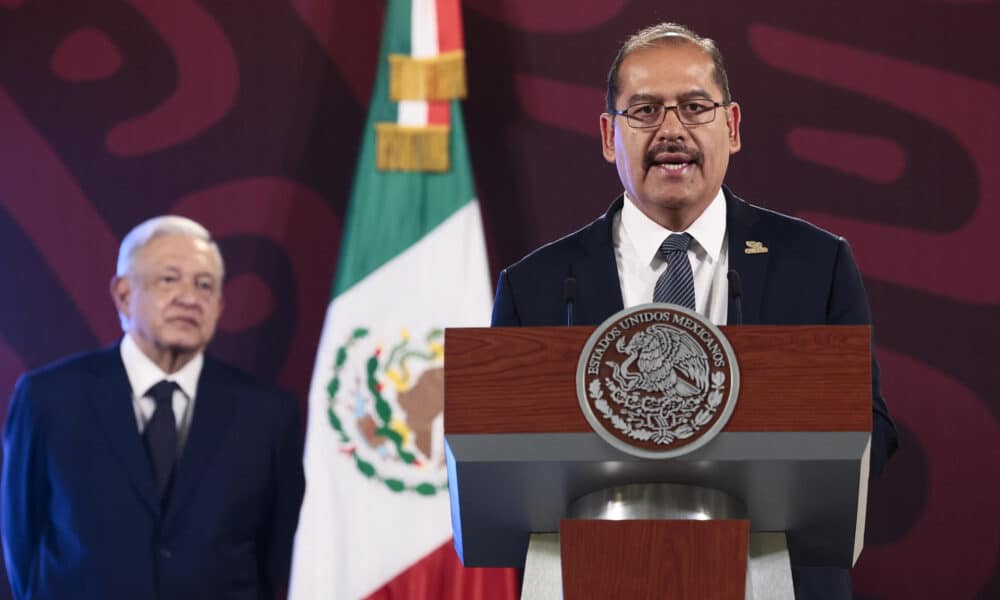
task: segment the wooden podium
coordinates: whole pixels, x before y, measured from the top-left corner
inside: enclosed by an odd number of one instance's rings
[[[721,326],[737,356],[741,380],[738,402],[724,430],[707,444],[681,457],[655,460],[634,457],[608,444],[591,429],[579,406],[575,384],[578,357],[593,327],[487,328],[448,329],[446,333],[445,384],[445,432],[455,547],[465,566],[524,567],[532,534],[561,531],[562,583],[565,598],[745,598],[748,532],[783,532],[795,564],[851,567],[862,549],[868,480],[871,415],[870,331],[867,326]],[[680,484],[718,490],[745,506],[745,519],[706,521],[566,519],[571,504],[588,494],[620,486],[660,483]]]

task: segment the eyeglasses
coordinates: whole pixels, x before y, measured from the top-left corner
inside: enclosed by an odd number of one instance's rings
[[[705,99],[694,99],[685,101],[677,105],[671,106],[660,103],[645,102],[633,104],[620,111],[611,111],[613,115],[625,117],[630,127],[637,129],[643,129],[657,127],[662,124],[668,111],[675,110],[679,121],[685,125],[699,125],[708,123],[714,120],[717,108],[729,106],[731,102],[721,103]]]

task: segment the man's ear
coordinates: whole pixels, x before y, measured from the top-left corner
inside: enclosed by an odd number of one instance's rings
[[[741,121],[741,109],[738,103],[732,102],[726,111],[727,117],[727,126],[729,130],[729,138],[730,154],[734,154],[741,149],[740,127]]]
[[[600,123],[602,143],[602,153],[606,161],[610,163],[615,163],[614,128],[614,116],[604,112],[600,117]]]
[[[130,307],[129,305],[131,293],[131,282],[127,276],[122,277],[115,275],[110,282],[110,293],[118,313],[126,319],[130,318]]]

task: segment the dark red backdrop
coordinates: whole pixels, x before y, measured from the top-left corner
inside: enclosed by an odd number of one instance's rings
[[[728,2],[671,8],[655,0],[465,0],[464,14],[470,83],[466,120],[490,244],[493,271],[599,214],[620,190],[614,170],[601,160],[597,125],[607,64],[624,35],[657,20],[677,20],[716,38],[727,57],[733,91],[744,109],[743,152],[736,157],[727,182],[752,202],[803,216],[848,237],[862,266],[872,301],[887,398],[901,432],[903,448],[872,492],[867,548],[854,574],[859,598],[1000,598],[1000,480],[999,386],[992,374],[1000,330],[1000,256],[992,245],[1000,225],[1000,171],[993,137],[1000,131],[1000,8],[989,2],[860,3]],[[218,235],[229,263],[228,308],[213,352],[291,388],[304,398],[326,303],[374,67],[384,5],[353,0],[86,0],[0,0],[0,306],[0,396],[5,399],[18,373],[64,355],[114,341],[119,331],[107,290],[118,239],[135,223],[156,213],[179,212],[201,220]]]

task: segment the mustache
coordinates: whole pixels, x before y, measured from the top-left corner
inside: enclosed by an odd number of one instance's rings
[[[680,154],[685,156],[689,162],[700,164],[702,160],[703,156],[702,152],[696,148],[689,147],[684,144],[673,141],[667,141],[651,146],[646,153],[645,157],[646,167],[656,163],[656,157],[661,154]]]

